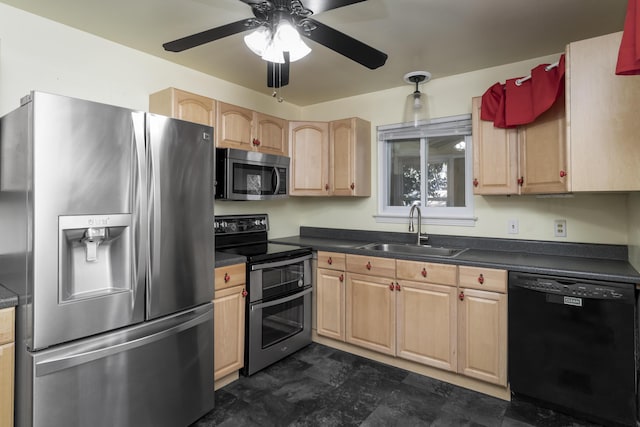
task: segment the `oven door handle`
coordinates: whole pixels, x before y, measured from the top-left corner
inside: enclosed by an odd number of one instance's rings
[[[251,271],[255,271],[268,268],[275,268],[287,265],[295,264],[312,258],[311,254],[297,258],[284,260],[282,261],[277,261],[269,263],[263,263],[251,265]]]
[[[251,305],[251,310],[267,308],[273,306],[289,302],[306,295],[312,292],[312,288],[311,287],[301,292],[296,293],[287,297],[259,304]]]

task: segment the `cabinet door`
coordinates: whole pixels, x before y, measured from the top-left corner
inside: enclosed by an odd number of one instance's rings
[[[216,147],[223,147],[250,150],[253,148],[253,134],[252,130],[253,120],[253,111],[248,109],[225,103],[217,102],[216,141]]]
[[[522,127],[518,130],[518,135],[520,158],[520,170],[522,178],[521,194],[560,193],[568,192],[568,183],[566,163],[566,120],[564,96],[561,96],[550,109],[537,118],[534,122]]]
[[[214,308],[214,380],[218,380],[242,368],[244,363],[245,302],[245,286],[237,286],[216,292],[213,302]]]
[[[14,343],[7,343],[9,344],[0,345],[0,426],[13,426],[14,402],[14,370],[15,350]]]
[[[326,336],[341,341],[345,341],[345,279],[346,279],[344,271],[331,270],[325,269],[317,269],[316,297],[317,329],[318,335]]]
[[[396,316],[395,283],[390,279],[348,273],[347,277],[346,296],[346,341],[352,344],[390,355],[395,355],[396,332],[395,321]]]
[[[640,93],[640,76],[615,76],[615,69],[622,32],[602,36],[568,44],[566,58],[567,112],[570,152],[570,175],[572,191],[640,191],[640,145],[638,141],[640,134],[640,122],[638,112]]]
[[[255,138],[257,143],[256,147],[258,151],[269,154],[288,156],[288,123],[286,120],[260,113],[255,113]]]
[[[473,176],[474,194],[483,195],[510,194],[518,194],[518,169],[517,130],[497,128],[489,121],[480,120],[481,97],[477,97],[472,100],[473,163],[474,167]]]
[[[215,100],[210,98],[181,90],[174,88],[169,88],[162,91],[152,94],[149,101],[149,111],[154,113],[210,126],[214,126],[216,118],[215,111]]]
[[[507,380],[507,296],[501,293],[481,291],[472,289],[460,288],[458,315],[458,371],[462,374],[488,382],[506,386]]]
[[[306,196],[304,195],[325,196],[329,194],[330,187],[329,180],[329,139],[328,122],[290,122],[289,127],[290,155],[291,159],[290,186],[290,195]]]
[[[457,288],[453,286],[420,283],[405,281],[398,281],[397,304],[397,356],[424,364],[455,372],[457,368],[456,350],[457,346],[456,342],[457,332],[456,302]]]
[[[370,196],[371,183],[370,176],[370,154],[371,148],[370,123],[357,117],[343,120],[334,121],[330,123],[330,178],[332,194],[338,196]]]

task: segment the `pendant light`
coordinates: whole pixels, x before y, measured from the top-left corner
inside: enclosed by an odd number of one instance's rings
[[[428,120],[429,116],[426,95],[419,90],[419,84],[428,82],[431,78],[431,73],[424,71],[415,71],[404,74],[404,81],[409,84],[415,85],[415,89],[414,92],[408,95],[405,102],[404,115],[404,122],[411,122],[417,127],[420,121]]]

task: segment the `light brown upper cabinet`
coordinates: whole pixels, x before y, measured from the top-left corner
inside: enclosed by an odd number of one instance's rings
[[[516,128],[506,129],[494,127],[492,122],[480,120],[481,97],[477,97],[472,99],[473,143],[473,151],[474,173],[473,178],[474,194],[484,195],[507,194],[533,194],[564,193],[569,191],[568,185],[566,127],[564,96],[558,99],[551,109],[541,115],[533,123]]]
[[[571,187],[572,191],[636,191],[640,190],[640,91],[640,76],[616,76],[615,70],[622,32],[575,42],[568,45],[566,55],[566,81],[568,134],[571,150],[570,172]]]
[[[149,104],[149,111],[154,113],[210,126],[214,126],[216,118],[215,109],[215,100],[207,97],[195,94],[174,88],[168,88],[150,95]]]
[[[371,174],[370,170],[371,152],[371,123],[359,118],[351,118],[330,122],[290,122],[291,181],[290,195],[299,196],[345,196],[368,197],[371,193]]]
[[[288,122],[283,119],[253,111],[249,109],[217,101],[216,146],[240,149],[250,151],[256,151],[269,154],[288,156]]]

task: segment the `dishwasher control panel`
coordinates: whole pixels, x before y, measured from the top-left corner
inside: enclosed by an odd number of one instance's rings
[[[527,274],[517,275],[510,276],[510,286],[518,287],[546,293],[583,298],[590,298],[616,300],[634,298],[634,285],[621,283],[609,284],[605,282],[546,276],[539,276]]]

